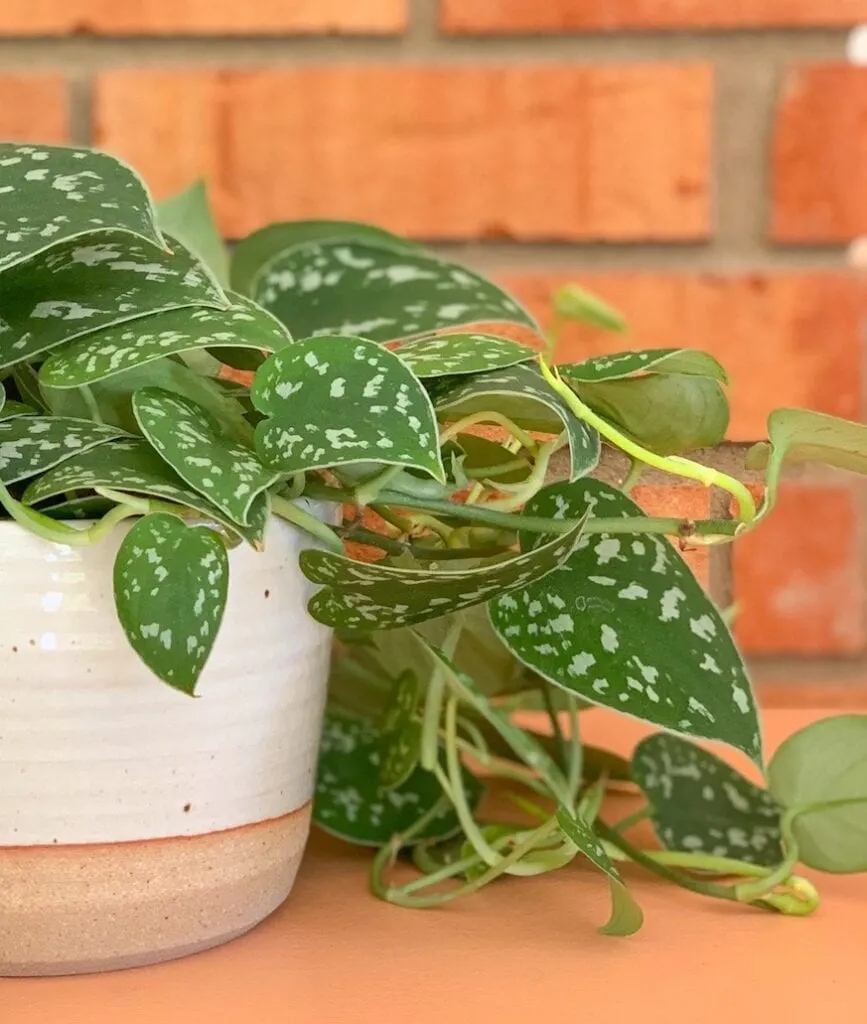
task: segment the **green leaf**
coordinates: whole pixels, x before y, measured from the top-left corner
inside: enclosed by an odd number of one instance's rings
[[[496,596],[524,586],[531,580],[540,579],[568,559],[582,533],[583,521],[567,534],[548,539],[538,548],[499,562],[455,571],[442,571],[402,568],[375,563],[364,563],[329,552],[314,550],[302,552],[300,559],[302,570],[307,578],[323,587],[310,602],[308,610],[317,621],[346,630],[391,629],[435,618],[488,601]]]
[[[450,381],[433,391],[434,406],[440,418],[454,422],[473,413],[495,411],[510,419],[523,429],[558,434],[565,429],[569,438],[571,457],[571,479],[575,480],[592,471],[598,463],[601,448],[598,434],[575,416],[561,397],[552,391],[536,368],[521,365],[487,373],[453,385]]]
[[[756,705],[743,662],[720,615],[671,543],[656,535],[585,534],[562,567],[516,592],[496,597],[489,605],[492,624],[506,646],[523,662],[546,679],[592,703],[606,706],[674,732],[725,742],[761,764],[761,742]],[[562,483],[543,488],[525,507],[524,514],[565,520],[590,513],[599,517],[643,517],[641,509],[625,496],[602,482],[590,480],[576,484]]]
[[[654,373],[636,377],[591,383],[575,383],[574,389],[580,398],[595,411],[645,447],[661,455],[681,454],[699,448],[715,446],[724,440],[729,420],[728,402],[720,384],[714,379],[694,375]]]
[[[286,250],[261,270],[252,284],[252,297],[277,317],[297,337],[343,335],[357,335],[382,343],[476,323],[514,323],[538,330],[533,318],[500,288],[459,265],[423,252],[402,251],[352,240],[314,243]]]
[[[254,356],[263,350],[274,351],[291,342],[291,338],[280,323],[250,300],[230,294],[232,305],[227,309],[174,309],[152,315],[133,324],[125,323],[93,333],[53,353],[40,369],[40,383],[57,389],[75,388],[111,378],[120,373],[175,355],[203,349],[213,350],[219,355],[224,348],[252,350]]]
[[[845,714],[817,721],[790,736],[776,751],[768,766],[768,784],[772,795],[794,815],[793,830],[801,862],[814,869],[834,873],[849,873],[867,871],[867,715]]]
[[[403,672],[396,678],[389,697],[389,702],[380,727],[381,743],[380,784],[384,789],[396,788],[408,779],[419,763],[422,726],[416,717],[420,689],[418,677],[411,669]]]
[[[389,842],[394,835],[404,832],[443,798],[442,789],[433,774],[418,767],[403,784],[393,789],[384,789],[380,783],[381,752],[380,733],[371,721],[327,708],[320,749],[313,820],[320,828],[351,843],[366,846],[380,846]],[[446,839],[459,832],[459,823],[449,807],[412,840],[413,844],[426,839]],[[465,783],[472,802],[479,803],[482,786],[467,772]]]
[[[12,370],[12,377],[19,396],[26,405],[40,411],[51,411],[40,388],[37,370],[27,363],[19,363]]]
[[[154,247],[163,247],[163,241],[156,227],[152,202],[146,187],[134,170],[113,157],[91,149],[2,143],[0,147],[0,193],[3,197],[3,212],[0,216],[0,271],[4,271],[60,243],[75,239],[86,245],[83,235],[97,236],[111,229],[118,229],[149,242]]]
[[[593,830],[583,819],[573,814],[566,807],[560,807],[557,813],[557,821],[564,836],[595,866],[605,874],[609,881],[612,903],[612,908],[609,920],[600,930],[603,934],[615,936],[627,936],[636,933],[643,925],[643,914],[639,905],[635,901]]]
[[[778,865],[784,858],[780,831],[781,807],[767,791],[756,786],[719,758],[688,741],[672,735],[655,734],[640,742],[633,755],[632,776],[651,804],[655,829],[663,845],[669,849],[696,852],[768,866]]]
[[[21,402],[13,400],[7,400],[0,410],[0,421],[22,416],[26,416],[37,415],[37,410]]]
[[[0,421],[0,481],[7,485],[51,469],[70,457],[124,436],[123,432],[111,427],[84,420],[55,417],[21,416]]]
[[[526,455],[514,454],[504,446],[483,437],[467,433],[460,433],[453,439],[465,456],[462,465],[464,473],[478,479],[481,470],[490,470],[485,476],[493,477],[498,483],[515,483],[525,481],[532,468]]]
[[[249,516],[251,525],[247,527],[237,525],[218,508],[197,492],[187,487],[145,440],[136,440],[113,442],[72,457],[31,482],[23,496],[23,504],[32,505],[74,491],[102,487],[148,495],[177,503],[198,513],[206,519],[223,524],[231,533],[240,535],[255,547],[261,549],[270,506],[265,495],[256,500]]]
[[[138,520],[121,543],[114,565],[114,593],[118,618],[133,649],[157,677],[174,688],[192,695],[218,634],[226,603],[229,578],[229,564],[225,546],[217,535],[207,528],[190,528],[174,515],[159,512]]]
[[[623,316],[607,303],[578,285],[570,284],[558,289],[554,296],[553,306],[555,314],[563,318],[576,321],[611,332],[622,333],[627,330],[628,326]]]
[[[463,333],[434,336],[406,342],[394,351],[409,366],[417,377],[422,378],[476,374],[533,360],[537,354],[535,350],[513,341],[482,333]]]
[[[298,341],[270,357],[257,374],[251,396],[255,407],[269,418],[256,427],[256,446],[262,458],[285,474],[364,461],[416,467],[442,482],[446,478],[439,452],[438,428],[431,403],[419,381],[395,354],[369,340],[347,337],[318,337]]]
[[[39,512],[53,519],[60,520],[95,520],[100,519],[116,504],[102,497],[89,496],[59,502],[41,508]]]
[[[229,283],[229,256],[210,205],[205,182],[199,179],[185,190],[157,204],[157,215],[160,228],[169,235],[177,239],[207,265],[220,285],[225,288]]]
[[[5,329],[0,334],[0,369],[32,360],[61,345],[102,329],[170,309],[195,306],[225,307],[228,301],[193,256],[179,248],[172,256],[154,249],[145,243],[130,242],[130,237],[117,232],[86,244],[71,240],[3,273]]]
[[[133,411],[145,437],[179,477],[210,501],[235,523],[249,525],[248,515],[255,498],[279,479],[279,474],[264,467],[253,451],[224,436],[217,422],[195,403],[159,388],[145,388],[136,392],[132,399]]]
[[[572,381],[589,382],[620,379],[651,371],[655,373],[691,375],[710,378],[725,384],[728,380],[726,372],[720,363],[711,355],[697,350],[676,348],[630,351],[595,357],[576,363],[560,364],[558,368],[562,376]]]

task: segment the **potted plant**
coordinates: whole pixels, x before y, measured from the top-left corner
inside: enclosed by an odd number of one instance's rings
[[[608,932],[630,934],[642,920],[616,866],[628,858],[696,891],[794,914],[816,904],[813,886],[791,874],[797,859],[827,870],[864,870],[864,717],[830,719],[790,740],[769,765],[770,791],[755,786],[691,741],[717,739],[764,767],[759,716],[746,672],[723,619],[667,538],[692,544],[730,543],[772,511],[783,460],[809,457],[863,472],[867,459],[867,428],[810,412],[779,410],[750,462],[767,470],[761,508],[741,482],[684,456],[721,441],[727,422],[724,370],[708,354],[680,349],[631,351],[553,369],[537,350],[513,338],[542,336],[533,318],[494,283],[403,239],[362,224],[322,221],[274,225],[239,243],[229,263],[197,188],[156,211],[141,180],[123,163],[88,149],[0,146],[0,379],[0,480],[3,618],[0,628],[0,974],[86,971],[166,959],[222,942],[254,925],[287,896],[306,837],[332,630],[337,640],[316,782],[315,821],[338,836],[374,847],[372,889],[400,906],[436,906],[502,877],[562,868],[581,853],[609,877],[614,905]],[[645,465],[731,492],[734,518],[697,522],[645,516],[626,494]],[[631,765],[580,743],[580,712],[594,704],[610,707],[663,729],[640,746]],[[607,782],[632,778],[643,789],[663,850],[642,850],[597,814]],[[504,779],[527,819],[519,825],[487,820],[478,805],[489,778]],[[560,312],[617,329],[615,313],[575,288],[560,295]],[[626,452],[633,467],[619,488],[593,478],[603,445]],[[535,702],[549,713],[551,735],[517,724],[511,712]],[[422,876],[398,886],[388,874],[392,861],[409,852]],[[551,459],[563,450],[566,478],[547,483]]]

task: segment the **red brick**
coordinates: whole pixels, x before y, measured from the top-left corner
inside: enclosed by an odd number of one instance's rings
[[[779,242],[843,242],[867,233],[867,190],[864,186],[864,169],[867,165],[867,68],[841,65],[809,66],[790,72],[783,87],[773,146],[772,190],[773,196],[772,237]]]
[[[69,125],[67,81],[59,75],[1,73],[0,78],[0,138],[19,142],[64,143],[68,141]]]
[[[226,233],[236,237],[275,219],[312,217],[361,218],[422,238],[513,237],[519,239],[697,239],[709,231],[712,70],[707,64],[667,64],[634,66],[515,65],[506,67],[339,66],[255,72],[117,71],[102,74],[96,85],[96,134],[99,144],[137,164],[160,196],[179,188],[201,172],[208,176]]]
[[[718,29],[771,27],[846,26],[867,20],[867,0],[540,0],[440,0],[440,24],[444,30],[455,33],[517,34],[524,33],[593,32],[642,29]]]
[[[686,519],[701,519],[710,517],[710,489],[699,486],[681,486],[637,485],[630,491],[630,496],[648,515],[656,517],[674,517]],[[705,546],[692,546],[682,551],[684,558],[701,584],[707,588],[709,569],[709,548]]]
[[[861,340],[867,305],[867,290],[858,275],[842,272],[795,272],[743,275],[660,273],[506,277],[502,281],[544,321],[549,321],[553,293],[560,285],[575,280],[625,313],[631,325],[631,334],[623,337],[571,324],[565,329],[556,352],[558,362],[577,361],[590,356],[624,349],[681,346],[708,350],[729,370],[732,417],[729,435],[732,440],[747,441],[765,438],[767,413],[780,406],[805,407],[851,419],[861,419]]]
[[[735,625],[736,638],[747,653],[768,655],[780,654],[847,655],[865,650],[863,575],[860,555],[858,499],[854,490],[845,485],[817,485],[788,483],[782,487],[777,505],[766,521],[734,543],[733,559],[735,600],[741,605]]]
[[[116,35],[250,35],[323,33],[327,32],[374,34],[400,32],[406,25],[406,0],[255,0],[245,3],[234,0],[4,0],[0,6],[0,34],[32,36],[77,34]]]

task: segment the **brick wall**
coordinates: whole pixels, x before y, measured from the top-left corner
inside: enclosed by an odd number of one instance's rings
[[[867,287],[847,261],[850,244],[867,232],[867,69],[846,64],[846,32],[867,18],[865,0],[248,0],[3,0],[0,4],[0,136],[41,141],[94,142],[136,163],[160,196],[205,173],[226,232],[233,237],[279,218],[326,216],[368,219],[433,242],[511,285],[544,319],[556,284],[578,279],[627,313],[636,345],[695,345],[716,353],[731,370],[734,411],[728,460],[738,460],[741,446],[761,436],[769,408],[791,403],[863,420]],[[832,699],[845,702],[867,676],[863,492],[856,481],[809,469],[787,483],[778,515],[732,552],[717,550],[695,562],[721,598],[732,595],[742,606],[737,632],[763,681],[821,683]],[[607,338],[577,328],[563,336],[559,355],[565,359],[604,350]],[[667,497],[653,477],[639,496],[653,509]],[[676,501],[700,514],[709,496],[688,489]]]

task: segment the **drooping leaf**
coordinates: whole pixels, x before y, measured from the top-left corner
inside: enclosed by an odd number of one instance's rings
[[[412,370],[418,378],[431,378],[482,373],[533,360],[537,354],[533,349],[510,340],[481,333],[456,333],[419,339],[407,342],[396,349],[396,353]]]
[[[229,256],[209,202],[206,183],[200,179],[183,191],[157,204],[157,218],[161,230],[179,241],[207,265],[220,285],[225,288],[229,283]]]
[[[205,527],[193,528],[174,515],[159,512],[138,520],[121,543],[114,566],[114,594],[118,617],[131,646],[156,676],[172,687],[192,695],[218,634],[226,603],[229,578],[229,564],[225,546],[215,533]]]
[[[558,434],[565,429],[569,438],[571,457],[571,479],[575,480],[592,471],[598,463],[600,452],[600,440],[598,434],[575,416],[561,397],[552,391],[535,367],[519,365],[476,376],[455,385],[448,382],[433,392],[434,404],[440,418],[455,422],[473,413],[493,410],[507,417],[524,429]]]
[[[255,498],[278,480],[279,474],[265,467],[253,451],[224,435],[219,426],[201,407],[182,397],[158,388],[143,388],[134,394],[132,400],[133,411],[145,437],[179,477],[210,501],[235,523],[249,525],[248,517]]]
[[[96,236],[110,229],[118,229],[160,248],[164,243],[156,227],[153,205],[146,187],[133,169],[107,154],[84,148],[0,143],[0,192],[3,202],[0,218],[0,271],[4,271],[60,243],[76,239],[87,245],[82,236]]]
[[[328,708],[326,713],[321,742],[313,815],[314,822],[322,829],[351,843],[366,846],[381,846],[410,827],[442,798],[442,790],[434,775],[420,768],[415,769],[403,784],[393,789],[384,789],[380,783],[381,756],[380,733],[372,722]],[[413,844],[425,839],[445,839],[459,832],[459,823],[450,807],[412,840]],[[472,775],[465,773],[465,786],[472,803],[477,803],[481,795],[481,787]]]
[[[780,835],[781,807],[767,791],[755,785],[716,756],[680,737],[659,733],[642,740],[633,753],[632,775],[652,806],[655,831],[667,849],[691,851],[768,866],[779,864],[784,858]]]
[[[251,395],[255,407],[269,418],[256,427],[256,447],[264,461],[286,473],[367,461],[418,468],[442,482],[445,476],[439,452],[438,430],[430,399],[418,380],[395,354],[367,339],[348,337],[318,337],[298,341],[271,356],[257,374]]]
[[[553,306],[555,314],[564,319],[576,321],[600,329],[621,334],[627,330],[627,324],[623,316],[606,302],[576,284],[567,284],[558,289],[554,295]]]
[[[793,734],[776,751],[768,766],[768,782],[771,793],[785,808],[797,813],[792,825],[800,860],[814,869],[835,873],[867,872],[867,715],[845,714],[819,720]]]
[[[102,329],[170,309],[198,306],[225,308],[227,300],[199,262],[179,247],[172,255],[151,248],[147,243],[131,241],[129,235],[115,232],[87,242],[69,241],[10,269],[2,275],[4,295],[2,315],[6,325],[0,336],[0,368],[32,360],[61,345]]]
[[[21,416],[0,421],[0,481],[7,485],[48,470],[75,455],[124,436],[123,432],[111,427],[84,420],[56,417]]]
[[[485,602],[496,596],[524,586],[552,571],[568,558],[578,541],[583,524],[579,523],[571,532],[546,540],[541,546],[503,561],[455,571],[443,571],[403,568],[375,563],[364,563],[330,552],[312,550],[301,553],[301,568],[309,580],[323,586],[307,607],[317,621],[350,631],[390,629],[425,621]]]
[[[611,915],[607,924],[599,929],[604,934],[615,936],[628,936],[638,931],[643,923],[643,912],[625,885],[619,872],[611,861],[593,830],[585,821],[562,806],[557,813],[557,821],[564,836],[595,866],[605,874],[609,881],[612,903]]]
[[[280,254],[264,267],[251,285],[251,296],[284,323],[295,337],[346,335],[361,336],[381,343],[478,323],[515,323],[536,330],[535,320],[504,291],[473,272],[458,265],[424,252],[401,251],[365,242],[337,240],[297,246]]]
[[[558,368],[562,376],[570,380],[580,382],[590,382],[620,379],[651,371],[655,373],[691,375],[710,378],[726,384],[728,379],[724,368],[713,356],[698,350],[675,348],[627,351],[609,355],[592,357],[577,363],[560,364]]]
[[[756,704],[743,662],[720,615],[678,553],[667,540],[654,535],[601,533],[582,536],[574,552],[558,570],[516,592],[498,596],[489,605],[492,624],[507,647],[524,663],[550,681],[592,703],[606,706],[674,732],[725,742],[761,764],[761,742]],[[590,512],[596,518],[643,518],[643,512],[631,500],[602,482],[592,480],[547,486],[525,505],[525,514],[566,520]]]

